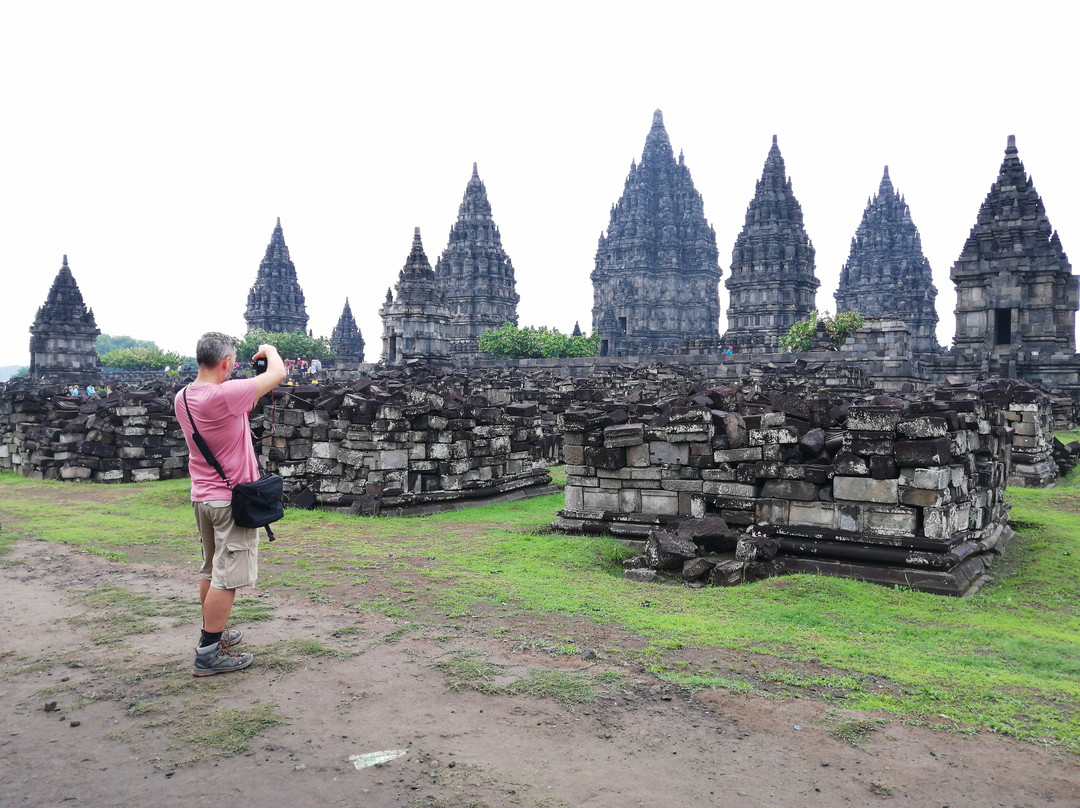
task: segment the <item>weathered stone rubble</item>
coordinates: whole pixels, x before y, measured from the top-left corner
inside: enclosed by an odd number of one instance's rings
[[[172,384],[160,384],[139,390],[123,390],[98,399],[76,398],[68,395],[67,388],[55,387],[6,391],[0,399],[0,469],[39,479],[84,480],[103,483],[153,481],[187,476],[187,447],[172,411]]]
[[[947,386],[907,399],[879,396],[854,401],[826,393],[792,395],[722,386],[648,406],[613,400],[567,411],[561,419],[568,476],[565,507],[555,527],[572,532],[603,532],[644,542],[646,568],[682,568],[685,579],[732,583],[750,576],[815,571],[959,596],[979,581],[1011,533],[1003,495],[1007,477],[1016,484],[1045,484],[1050,480],[1049,396],[1029,384],[999,383]],[[734,551],[736,558],[702,560],[702,554]],[[1018,452],[1017,463],[1009,465],[1011,452]],[[635,570],[634,578],[651,577]]]
[[[420,513],[439,509],[448,503],[549,491],[550,477],[541,458],[543,433],[536,403],[494,404],[481,395],[462,393],[461,377],[420,367],[365,376],[349,386],[330,388],[315,385],[287,388],[272,407],[265,399],[260,418],[255,421],[255,431],[263,435],[260,453],[265,468],[281,474],[291,504],[334,508],[354,513]]]

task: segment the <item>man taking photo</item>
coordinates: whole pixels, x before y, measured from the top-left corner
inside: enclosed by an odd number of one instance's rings
[[[207,676],[246,668],[253,662],[253,655],[229,650],[242,640],[242,630],[226,628],[237,589],[256,584],[258,568],[258,529],[235,525],[231,509],[232,489],[205,458],[193,439],[193,422],[231,485],[257,480],[260,476],[249,424],[250,414],[257,402],[285,379],[285,366],[275,346],[262,344],[252,359],[265,360],[266,370],[252,378],[230,379],[236,360],[236,341],[228,335],[211,331],[199,339],[196,351],[198,377],[175,398],[174,409],[188,445],[191,494],[202,551],[200,590],[203,624],[192,671],[195,676]]]

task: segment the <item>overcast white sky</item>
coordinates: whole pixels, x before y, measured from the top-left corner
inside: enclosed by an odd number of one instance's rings
[[[316,336],[329,335],[348,295],[374,362],[382,348],[378,309],[407,257],[416,225],[432,265],[444,248],[475,160],[516,273],[521,324],[590,328],[595,247],[633,160],[640,158],[654,109],[661,108],[676,155],[681,148],[717,237],[723,274],[775,133],[817,253],[818,308],[833,310],[836,282],[869,196],[878,188],[884,164],[909,204],[939,289],[940,342],[952,341],[954,292],[949,276],[1012,135],[1067,251],[1080,260],[1080,178],[1077,97],[1078,4],[1061,2],[746,3],[612,2],[246,2],[6,2],[0,11],[0,91],[2,162],[0,178],[0,365],[28,365],[29,328],[65,255],[102,332],[133,336],[188,355],[206,329],[242,334],[247,293],[280,215]],[[727,327],[726,294],[722,294],[721,332]]]

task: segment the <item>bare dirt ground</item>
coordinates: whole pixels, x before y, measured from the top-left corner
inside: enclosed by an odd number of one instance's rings
[[[986,734],[937,732],[887,716],[854,715],[805,698],[678,691],[628,663],[616,664],[603,654],[553,655],[522,642],[520,632],[492,632],[497,616],[473,618],[451,632],[435,622],[409,625],[309,601],[272,598],[273,620],[244,624],[244,647],[256,653],[256,664],[245,671],[198,680],[189,675],[197,626],[162,620],[156,629],[116,644],[94,645],[79,594],[107,583],[159,598],[193,602],[196,582],[191,570],[114,563],[52,544],[22,540],[0,566],[0,806],[180,806],[240,803],[257,806],[504,806],[593,808],[682,805],[819,807],[881,805],[960,808],[1080,806],[1080,762],[1074,756]],[[539,669],[584,670],[620,683],[589,703],[568,707],[548,698],[449,690],[438,661],[465,650],[484,652],[510,677]],[[228,757],[178,743],[173,721],[191,713],[246,707],[271,704],[288,722],[258,732],[247,751]],[[356,653],[348,658],[307,657],[290,673],[259,664],[259,649],[290,638],[308,638]],[[602,649],[635,639],[582,623],[565,627]],[[860,748],[835,737],[829,731],[844,719],[873,719]],[[350,757],[391,749],[406,753],[382,765],[357,768]],[[137,706],[150,701],[157,705],[148,718]],[[193,707],[212,698],[215,707]]]

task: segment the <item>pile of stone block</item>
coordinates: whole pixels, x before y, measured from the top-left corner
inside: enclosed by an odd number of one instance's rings
[[[718,575],[730,581],[740,563],[753,562],[756,573],[818,572],[959,595],[980,579],[1009,532],[1003,497],[1007,451],[1004,415],[983,400],[905,400],[881,397],[854,404],[835,397],[753,393],[722,387],[636,415],[614,403],[568,411],[562,417],[567,465],[566,505],[554,527],[567,531],[604,532],[648,543],[662,534],[701,534],[695,543],[704,551],[742,550],[745,559],[728,560]],[[693,576],[711,574],[699,562]],[[704,532],[696,528],[704,519],[712,525]]]
[[[38,479],[84,480],[104,483],[153,481],[187,476],[187,447],[171,409],[172,384],[161,383],[154,387],[138,390],[120,390],[100,398],[72,397],[64,387],[13,389],[0,398],[0,468]]]
[[[282,475],[290,502],[305,507],[324,507],[355,513],[427,513],[464,501],[553,491],[540,450],[543,434],[537,404],[514,402],[496,405],[481,395],[466,394],[468,378],[446,371],[415,365],[403,369],[366,375],[347,386],[304,385],[281,388],[273,402],[266,398],[254,423],[264,467]]]
[[[972,383],[945,384],[932,389],[935,399],[956,402],[981,400],[1002,413],[1006,429],[1004,441],[1007,446],[1007,484],[1011,486],[1032,487],[1048,487],[1058,481],[1059,469],[1054,455],[1055,403],[1058,397],[1037,383],[1003,379],[990,379]]]

